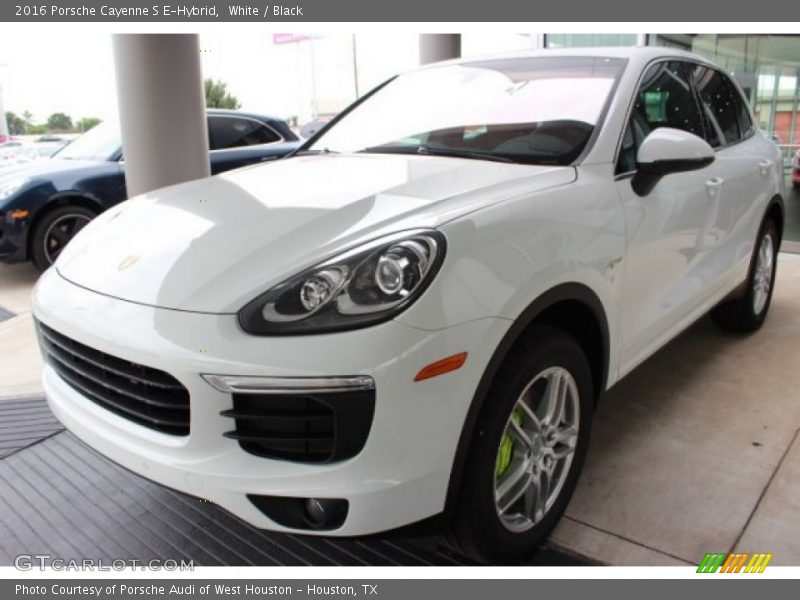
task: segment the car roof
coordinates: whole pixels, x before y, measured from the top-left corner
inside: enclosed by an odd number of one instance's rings
[[[491,60],[523,58],[559,57],[588,57],[619,58],[628,60],[630,64],[642,67],[655,59],[662,58],[669,58],[686,59],[706,64],[713,64],[702,56],[676,48],[656,46],[633,47],[629,46],[621,46],[617,47],[581,47],[554,49],[543,49],[497,53],[464,58],[459,58],[425,65],[420,69],[436,68],[442,66],[463,64],[463,65]]]
[[[230,116],[247,117],[269,121],[284,121],[281,118],[251,111],[245,111],[237,109],[230,109],[210,108],[206,110],[208,116]]]

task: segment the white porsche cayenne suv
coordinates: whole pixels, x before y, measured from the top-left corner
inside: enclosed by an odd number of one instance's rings
[[[257,528],[331,536],[369,535],[444,514],[451,543],[484,561],[513,562],[536,549],[564,511],[584,461],[594,409],[601,393],[707,312],[722,326],[745,332],[759,328],[768,312],[783,226],[784,175],[779,151],[756,127],[740,90],[727,74],[700,57],[667,48],[543,51],[440,63],[396,76],[351,106],[289,158],[147,193],[107,210],[72,241],[34,289],[35,315],[45,361],[44,386],[53,412],[77,437],[117,463],[161,484],[215,502]]]

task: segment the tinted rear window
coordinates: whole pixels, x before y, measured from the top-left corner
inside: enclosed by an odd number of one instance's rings
[[[270,128],[252,119],[236,117],[221,117],[215,116],[209,118],[209,142],[211,150],[225,149],[246,146],[270,143],[280,141],[281,137]]]

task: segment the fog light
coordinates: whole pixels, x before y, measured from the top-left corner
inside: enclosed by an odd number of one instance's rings
[[[340,525],[345,519],[347,508],[347,502],[343,500],[333,499],[326,499],[308,498],[305,503],[305,516],[309,526],[315,529],[322,529],[331,527],[332,523]]]
[[[341,527],[346,519],[349,507],[348,501],[344,499],[326,499],[248,495],[248,499],[252,502],[254,506],[275,523],[287,528],[299,530],[314,530],[321,531],[334,530]]]

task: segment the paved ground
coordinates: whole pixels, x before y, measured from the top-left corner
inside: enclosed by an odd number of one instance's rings
[[[0,315],[0,352],[2,356],[0,363],[0,397],[35,395],[41,393],[40,376],[42,367],[41,360],[34,338],[35,334],[30,313],[30,301],[31,289],[38,276],[38,272],[28,263],[15,265],[0,265],[0,307],[3,311]]]
[[[669,345],[608,393],[597,413],[588,463],[574,498],[548,545],[593,563],[627,565],[696,564],[707,551],[773,552],[773,564],[800,565],[800,371],[796,355],[800,340],[800,256],[781,255],[772,311],[764,328],[756,334],[742,337],[722,332],[705,319]],[[37,275],[29,266],[0,266],[0,305],[15,316],[0,315],[0,397],[42,394],[38,382],[40,365],[29,312],[29,291]],[[72,443],[63,433],[2,460],[24,478],[26,461],[39,465],[48,452],[60,453]],[[535,562],[564,563],[563,554],[545,552]],[[431,550],[423,560],[452,560]],[[158,507],[173,500],[161,498],[154,506]],[[26,500],[17,498],[16,503],[24,508]]]
[[[773,552],[773,564],[800,565],[800,371],[797,358],[800,344],[800,256],[782,254],[770,315],[762,330],[748,337],[722,332],[705,318],[608,392],[597,413],[589,457],[576,494],[550,542],[601,562],[625,565],[698,563],[708,551]]]
[[[51,555],[65,561],[91,559],[109,562],[120,559],[193,561],[196,566],[305,565],[465,565],[464,559],[442,550],[434,539],[417,540],[376,538],[357,540],[329,540],[258,531],[210,503],[165,488],[145,480],[108,461],[63,430],[42,399],[27,398],[0,402],[0,491],[0,565],[10,565],[18,554]],[[14,423],[14,429],[3,427]]]

